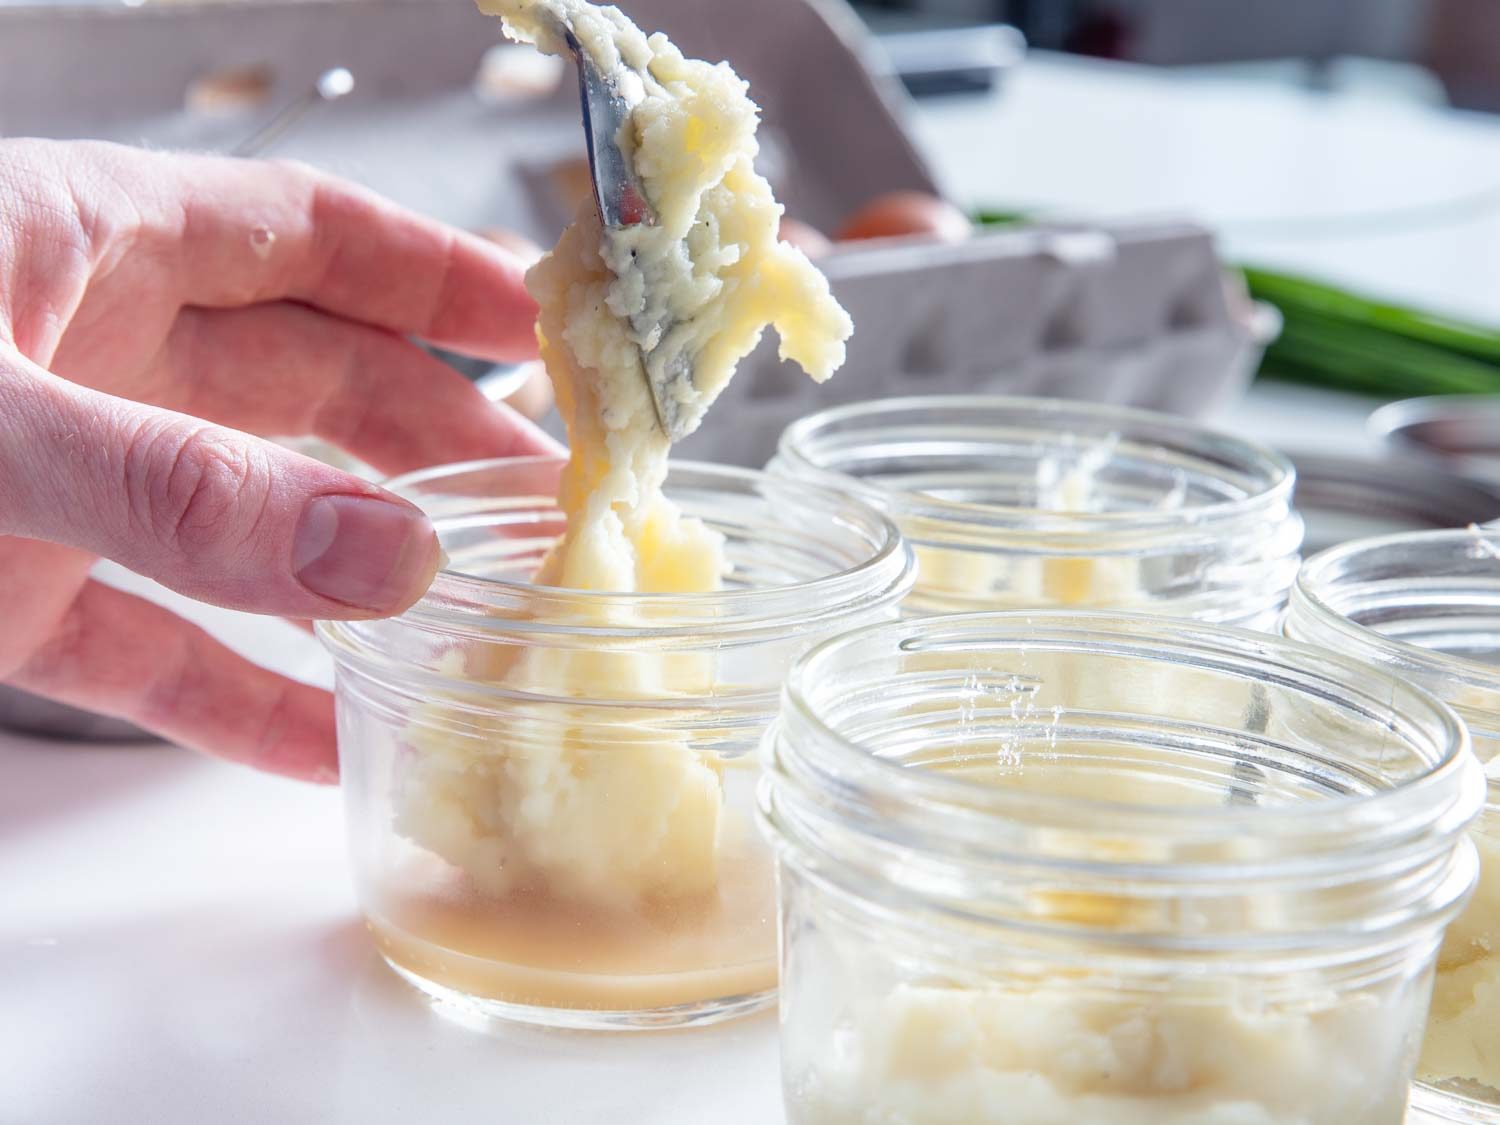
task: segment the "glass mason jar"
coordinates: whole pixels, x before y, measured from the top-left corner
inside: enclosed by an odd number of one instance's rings
[[[1490,777],[1487,806],[1471,831],[1482,869],[1475,897],[1447,933],[1439,958],[1435,991],[1413,1099],[1414,1120],[1500,1122],[1500,773],[1500,531],[1455,530],[1414,533],[1357,541],[1321,553],[1306,564],[1293,591],[1285,625],[1286,634],[1380,665],[1408,682],[1419,684],[1448,702],[1467,725],[1475,751]]]
[[[791,1125],[1206,1125],[1395,1125],[1403,1119],[1441,931],[1472,888],[1477,862],[1462,833],[1482,802],[1483,779],[1458,718],[1431,695],[1381,671],[1274,636],[1158,617],[1055,612],[960,615],[874,626],[821,645],[793,666],[779,719],[766,736],[761,821],[779,851],[783,1073]]]
[[[1273,631],[1298,565],[1303,523],[1290,506],[1295,472],[1286,459],[1264,447],[1174,417],[1101,404],[991,396],[932,396],[889,399],[836,408],[800,419],[784,432],[770,471],[842,488],[891,515],[917,552],[918,581],[904,609],[913,615],[992,609],[1062,607],[1141,610]]]
[[[753,827],[756,750],[792,658],[809,645],[858,625],[893,618],[913,575],[911,554],[888,519],[842,494],[737,469],[686,463],[672,466],[665,493],[725,538],[730,571],[719,593],[613,594],[540,587],[527,581],[566,524],[555,503],[562,461],[543,458],[473,463],[414,473],[388,485],[429,511],[450,561],[425,598],[399,619],[319,624],[320,635],[334,655],[341,768],[357,896],[380,951],[397,972],[427,993],[480,1015],[574,1028],[655,1027],[727,1018],[768,1004],[776,983],[773,858]]]

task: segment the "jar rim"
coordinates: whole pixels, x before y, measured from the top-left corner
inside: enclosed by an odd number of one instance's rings
[[[1304,562],[1293,585],[1289,624],[1309,624],[1295,620],[1305,613],[1315,629],[1325,629],[1341,643],[1351,645],[1358,652],[1370,654],[1382,662],[1401,664],[1481,690],[1500,692],[1500,665],[1491,664],[1409,642],[1363,625],[1336,607],[1330,592],[1338,587],[1337,575],[1356,561],[1377,561],[1411,548],[1432,548],[1427,557],[1438,564],[1455,559],[1455,551],[1481,549],[1500,566],[1500,529],[1470,528],[1415,531],[1356,540],[1326,549]],[[1402,576],[1411,579],[1448,577],[1441,571],[1412,569]],[[1492,599],[1500,611],[1500,592],[1489,596],[1469,595],[1485,601]],[[1350,583],[1351,593],[1361,584]],[[1382,602],[1384,608],[1400,603]]]
[[[398,619],[417,627],[437,630],[545,632],[550,628],[608,641],[699,635],[706,626],[724,632],[766,630],[817,619],[839,609],[902,596],[915,579],[915,559],[890,517],[840,490],[798,481],[794,496],[778,497],[778,505],[803,499],[814,515],[841,512],[840,526],[870,543],[870,553],[858,563],[805,581],[753,588],[687,593],[593,591],[547,586],[442,569],[428,593]],[[561,467],[568,461],[564,455],[542,455],[469,461],[425,468],[391,478],[382,486],[422,506],[419,486],[469,474]],[[669,493],[674,482],[747,493],[770,485],[785,490],[789,482],[760,471],[689,460],[670,461],[667,485]],[[575,624],[581,619],[597,622],[645,618],[638,625]],[[361,623],[322,623],[326,637]],[[555,497],[534,497],[554,512]],[[433,518],[441,537],[444,518]],[[668,624],[652,623],[652,615],[661,616]],[[524,621],[514,614],[524,609]]]
[[[1272,448],[1171,415],[1112,404],[1034,397],[973,394],[891,397],[837,406],[805,416],[785,428],[778,443],[778,458],[801,474],[850,492],[872,505],[907,518],[996,528],[1019,539],[1066,539],[1055,551],[1081,555],[1101,555],[1140,550],[1156,539],[1198,529],[1209,538],[1226,522],[1238,522],[1284,508],[1290,517],[1295,470],[1290,460]],[[945,498],[923,492],[886,488],[819,463],[806,448],[821,430],[851,421],[876,420],[934,410],[961,412],[969,426],[982,426],[985,421],[1029,417],[1049,421],[1073,418],[1098,428],[1142,430],[1178,438],[1183,449],[1234,460],[1244,472],[1259,475],[1263,486],[1246,495],[1202,505],[1141,511],[1078,513]]]
[[[867,626],[819,644],[794,662],[783,691],[783,715],[777,730],[791,725],[815,738],[833,776],[864,775],[886,796],[896,792],[935,807],[961,808],[1004,819],[1024,810],[1026,822],[1074,827],[1081,823],[1130,825],[1134,830],[1182,834],[1186,828],[1205,838],[1242,834],[1250,823],[1258,837],[1306,835],[1310,824],[1328,820],[1331,812],[1356,809],[1374,819],[1382,809],[1440,803],[1449,791],[1460,826],[1479,810],[1483,786],[1465,726],[1449,706],[1426,689],[1373,666],[1307,644],[1247,630],[1143,614],[1070,611],[1003,611],[964,614]],[[969,633],[1022,650],[1050,644],[1062,651],[1084,652],[1090,643],[1116,646],[1105,651],[1156,661],[1212,657],[1225,662],[1218,667],[1261,668],[1283,685],[1307,691],[1319,681],[1371,702],[1404,697],[1436,725],[1443,752],[1419,775],[1375,794],[1333,795],[1320,800],[1276,806],[1159,806],[1029,792],[984,785],[883,759],[829,724],[809,697],[808,685],[827,675],[826,665],[843,653],[861,646],[880,645],[885,652],[921,650],[904,647],[913,635],[945,631],[958,639]],[[1463,807],[1459,794],[1471,794],[1473,808]],[[1371,691],[1372,681],[1388,691]]]

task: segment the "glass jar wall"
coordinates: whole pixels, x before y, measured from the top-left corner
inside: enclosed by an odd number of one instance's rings
[[[772,858],[751,824],[757,745],[792,657],[819,640],[894,615],[912,580],[911,554],[888,519],[842,494],[735,469],[675,464],[665,487],[669,499],[725,537],[730,570],[716,593],[619,595],[538,587],[527,581],[565,526],[554,502],[562,462],[543,459],[472,464],[426,471],[390,483],[430,513],[451,562],[419,605],[395,620],[321,624],[320,633],[335,657],[341,763],[357,892],[381,953],[404,977],[431,994],[485,1015],[573,1027],[651,1027],[724,1018],[767,1004],[776,984]]]
[[[1467,724],[1475,751],[1490,775],[1488,805],[1471,832],[1481,861],[1481,877],[1473,902],[1450,928],[1440,953],[1434,997],[1413,1099],[1413,1121],[1500,1122],[1500,778],[1500,531],[1457,530],[1408,534],[1353,542],[1320,554],[1307,562],[1294,588],[1285,626],[1286,633],[1368,661],[1426,688],[1447,701]]]
[[[901,1120],[933,1125],[1200,1125],[1205,1122],[1394,1125],[1402,1121],[1441,932],[1471,889],[1477,865],[1463,831],[1483,800],[1483,779],[1454,713],[1416,686],[1333,655],[1270,636],[1170,619],[1074,613],[970,614],[867,628],[819,647],[793,667],[779,720],[767,736],[761,819],[780,856],[783,1075],[792,1125],[870,1125]]]
[[[1290,506],[1294,473],[1289,462],[1266,448],[1173,417],[1100,404],[990,396],[933,396],[876,401],[824,411],[795,422],[782,436],[772,472],[841,488],[890,514],[913,545],[919,561],[918,581],[905,609],[914,614],[1013,608],[1072,607],[1140,610],[1273,630],[1297,569],[1302,524]]]

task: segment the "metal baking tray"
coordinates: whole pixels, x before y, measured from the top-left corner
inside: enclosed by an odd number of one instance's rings
[[[1368,423],[1372,435],[1395,454],[1432,466],[1500,484],[1500,395],[1451,395],[1415,398],[1393,402],[1374,411]]]
[[[1306,522],[1303,556],[1358,538],[1409,531],[1442,529],[1487,523],[1500,517],[1500,483],[1490,483],[1407,458],[1369,459],[1289,452],[1297,472],[1294,504]]]

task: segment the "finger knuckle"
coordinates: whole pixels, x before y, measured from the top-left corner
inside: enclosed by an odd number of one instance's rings
[[[159,656],[140,688],[133,718],[149,729],[168,729],[191,717],[194,710],[199,708],[203,699],[208,698],[205,666],[195,646],[186,639],[173,644]]]
[[[255,732],[250,742],[249,762],[257,767],[275,770],[277,762],[285,756],[287,734],[294,724],[296,716],[295,698],[290,683],[279,681],[270,686],[264,699],[260,700]]]
[[[390,367],[393,352],[401,356],[404,342],[395,337],[365,326],[355,326],[349,333],[337,376],[328,385],[325,397],[317,404],[311,426],[317,434],[343,448],[357,450],[381,435],[382,421],[388,413],[379,395],[370,393],[370,373]]]
[[[125,459],[125,485],[133,509],[156,538],[188,554],[207,549],[232,549],[243,541],[262,515],[270,490],[270,473],[263,459],[250,446],[228,434],[205,425],[175,422],[145,427],[131,443]]]
[[[68,686],[73,671],[86,663],[86,656],[93,639],[80,598],[73,601],[58,617],[48,635],[33,645],[21,644],[19,652],[6,653],[0,660],[0,677],[44,694],[57,691]]]

